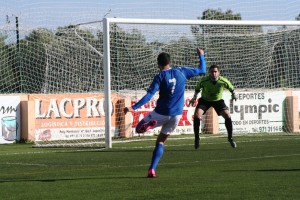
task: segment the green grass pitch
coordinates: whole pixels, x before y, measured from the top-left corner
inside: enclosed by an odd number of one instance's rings
[[[293,199],[300,199],[300,133],[292,134],[269,134],[252,134],[235,137],[237,144],[237,149],[232,149],[225,136],[217,136],[201,135],[201,145],[199,150],[193,149],[193,135],[171,136],[167,142],[164,154],[157,168],[157,178],[153,179],[146,178],[147,170],[149,166],[156,137],[141,137],[134,141],[120,142],[114,140],[113,149],[69,148],[34,148],[29,144],[20,144],[0,145],[0,199],[40,200],[53,199],[87,200],[98,199],[194,199],[268,199],[272,200]]]

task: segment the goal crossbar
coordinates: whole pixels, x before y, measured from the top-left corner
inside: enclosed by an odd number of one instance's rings
[[[164,24],[183,25],[181,24],[190,25],[261,25],[280,26],[285,25],[289,26],[296,25],[300,25],[300,21],[296,21],[278,20],[274,21],[270,20],[257,20],[259,21],[253,20],[186,20],[164,19],[148,19],[126,18],[105,18],[102,20],[107,22],[106,23],[110,23],[131,24]]]

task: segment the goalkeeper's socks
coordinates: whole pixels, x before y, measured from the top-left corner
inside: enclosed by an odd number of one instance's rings
[[[225,126],[227,130],[228,134],[228,139],[231,139],[232,138],[233,128],[232,122],[231,118],[227,118],[226,120],[225,118]]]
[[[198,149],[200,145],[199,140],[200,140],[199,135],[200,124],[200,120],[195,114],[194,119],[194,121],[193,126],[195,139],[194,142],[194,148],[197,149]]]
[[[198,117],[194,116],[194,120],[193,127],[195,136],[196,134],[199,135],[200,123],[200,119]]]
[[[150,165],[149,169],[151,169],[156,170],[157,164],[158,166],[159,161],[163,154],[164,150],[164,145],[160,143],[156,144],[156,146],[153,152],[151,165]]]

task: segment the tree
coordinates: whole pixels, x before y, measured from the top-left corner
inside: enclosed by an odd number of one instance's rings
[[[240,13],[234,14],[232,10],[229,9],[224,12],[220,9],[214,10],[216,9],[208,9],[203,12],[202,17],[198,17],[198,19],[205,20],[240,20],[242,19]]]
[[[199,32],[200,32],[204,34],[217,34],[221,33],[232,34],[237,33],[241,34],[242,33],[246,33],[261,32],[261,27],[259,26],[237,26],[233,29],[231,25],[209,25],[203,26],[205,25],[200,25],[198,26],[192,26],[192,31],[195,35]],[[242,20],[240,13],[234,14],[232,10],[229,9],[224,12],[223,13],[221,9],[213,10],[215,9],[208,9],[203,12],[202,17],[197,17],[197,19],[202,20]]]
[[[19,63],[21,70],[22,80],[21,78],[22,93],[40,93],[45,80],[46,58],[46,54],[45,45],[51,42],[54,38],[54,33],[47,29],[35,29],[28,35],[20,41],[20,46],[21,62]]]
[[[145,35],[143,35],[141,31],[137,29],[123,29],[117,25],[113,25],[112,30],[111,39],[111,66],[113,70],[111,71],[112,81],[112,89],[116,90],[129,89],[137,90],[146,89],[152,80],[152,76],[156,73],[156,59],[153,53],[153,48],[151,45],[147,44]]]
[[[56,32],[53,40],[49,43],[45,45],[46,51],[46,61],[47,67],[45,71],[45,83],[43,86],[43,91],[54,93],[71,92],[76,93],[85,92],[100,91],[103,82],[102,57],[102,43],[100,46],[99,37],[100,33],[95,33],[90,30],[72,26],[66,27],[59,27]]]
[[[16,80],[18,75],[15,70],[15,62],[14,62],[16,51],[16,46],[12,44],[7,45],[5,42],[6,38],[7,40],[7,35],[0,35],[0,93],[15,93],[20,91],[17,91],[18,85],[19,84]]]
[[[261,26],[243,26],[221,25],[198,25],[191,27],[192,32],[197,41],[198,45],[204,47],[207,55],[207,61],[208,65],[212,64],[216,64],[220,66],[222,70],[222,74],[227,77],[238,87],[244,88],[245,87],[253,87],[254,76],[252,68],[253,58],[260,58],[259,53],[263,51],[263,42],[261,37],[253,37],[253,33],[261,33],[262,31]],[[242,18],[239,13],[235,14],[230,10],[223,12],[219,9],[217,10],[209,9],[204,11],[201,17],[197,18],[201,20],[241,20]],[[262,87],[262,85],[256,85],[258,87]],[[256,48],[256,52],[252,50]],[[239,75],[244,74],[243,77]]]

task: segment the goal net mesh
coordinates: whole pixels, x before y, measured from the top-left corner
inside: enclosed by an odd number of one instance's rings
[[[156,58],[159,52],[164,51],[170,53],[173,66],[198,66],[198,60],[195,50],[198,46],[205,50],[206,56],[207,66],[214,64],[220,66],[222,75],[223,75],[233,82],[236,88],[259,88],[263,89],[280,88],[298,88],[300,83],[299,76],[300,71],[299,64],[299,35],[300,31],[299,27],[249,26],[204,25],[195,26],[183,25],[116,25],[111,27],[111,56],[112,90],[120,90],[124,89],[139,90],[147,88],[151,82],[153,77],[158,71],[156,62]],[[194,89],[195,81],[189,81],[187,85],[187,89]]]
[[[197,67],[199,62],[196,52],[197,47],[204,49],[207,67],[214,64],[220,66],[221,75],[226,77],[234,84],[236,91],[243,90],[245,98],[249,96],[250,101],[245,101],[241,104],[234,104],[226,101],[231,113],[241,113],[233,116],[234,133],[265,132],[278,132],[287,131],[284,110],[285,100],[281,99],[285,96],[284,88],[299,88],[300,84],[300,55],[298,50],[300,43],[300,31],[299,26],[247,25],[200,25],[193,25],[183,24],[179,25],[135,24],[112,23],[110,27],[110,34],[111,87],[112,93],[116,92],[123,94],[131,99],[132,104],[142,98],[152,81],[154,76],[159,72],[156,59],[158,54],[163,51],[168,52],[171,56],[172,67],[187,66]],[[187,82],[186,91],[186,100],[183,114],[175,134],[193,133],[193,114],[196,106],[188,107],[189,100],[192,96],[196,84],[200,77],[196,77]],[[131,114],[133,127],[130,135],[138,135],[134,129],[138,122],[154,108],[158,97],[157,94],[148,104]],[[204,116],[202,123],[202,132],[207,132],[207,128],[214,122]],[[225,122],[220,120],[213,123],[220,123],[219,133],[226,133]],[[159,128],[146,132],[145,134],[159,134]],[[262,118],[262,113],[270,112],[271,117]],[[277,91],[271,94],[263,94],[267,91]],[[263,97],[256,97],[250,96],[257,94]],[[231,97],[227,93],[226,100]],[[278,110],[277,103],[281,106]],[[281,111],[279,115],[274,113]]]
[[[196,53],[197,46],[204,49],[207,66],[215,64],[221,67],[221,75],[226,77],[232,82],[236,89],[263,89],[300,88],[300,31],[299,26],[221,25],[191,25],[187,24],[177,25],[131,24],[116,24],[110,26],[110,37],[111,87],[112,93],[123,95],[131,94],[131,98],[139,99],[145,93],[153,78],[158,72],[156,57],[162,51],[170,53],[173,67],[188,66],[197,67],[199,62]],[[82,93],[103,93],[104,85],[103,50],[103,26],[102,22],[59,28],[53,31],[46,29],[37,29],[32,32],[20,43],[16,46],[4,45],[0,46],[1,55],[0,60],[0,92],[5,93],[31,93],[35,94]],[[187,82],[186,90],[192,92],[200,77],[196,77]],[[84,140],[71,140],[66,143],[81,144]],[[8,30],[1,30],[0,35],[7,36]],[[113,134],[118,138],[118,126]],[[122,111],[115,108],[116,113]],[[3,38],[0,42],[5,42],[5,37]],[[58,143],[66,144],[64,140]],[[48,143],[42,140],[41,144]],[[13,62],[9,57],[14,57]],[[6,42],[10,42],[7,37]]]

